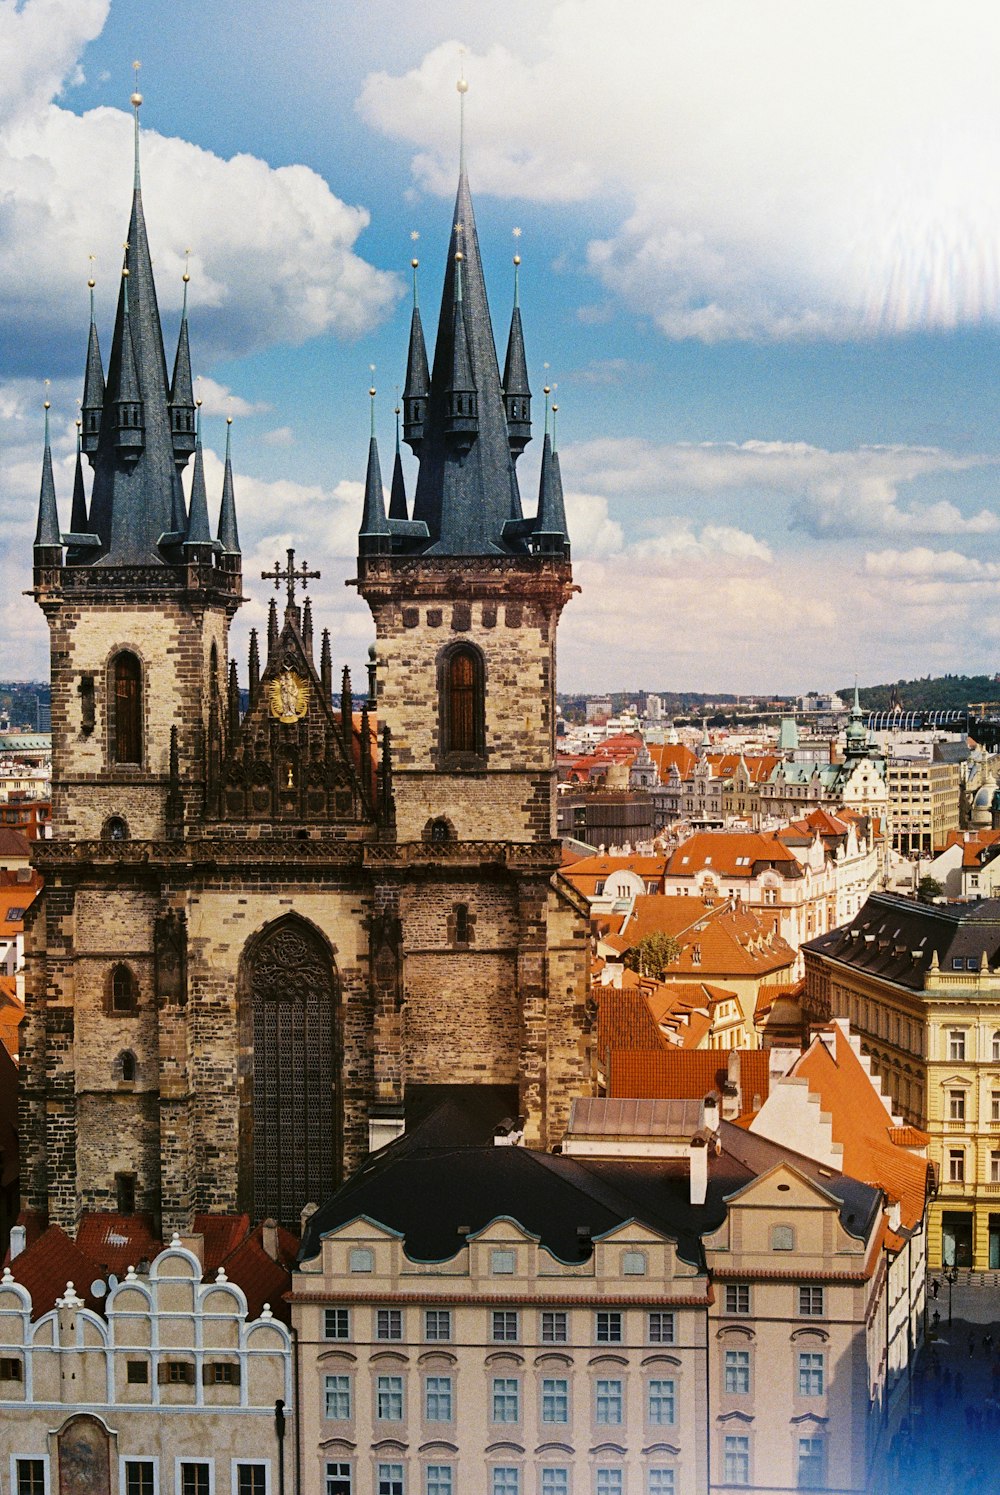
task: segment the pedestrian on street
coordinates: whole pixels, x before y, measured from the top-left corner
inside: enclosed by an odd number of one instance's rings
[[[940,1281],[935,1277],[931,1282],[931,1288],[933,1297],[936,1301],[938,1297],[940,1289]]]

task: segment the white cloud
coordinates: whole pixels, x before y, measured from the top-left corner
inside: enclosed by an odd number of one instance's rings
[[[391,310],[402,288],[397,277],[375,269],[354,251],[370,215],[339,200],[315,172],[299,164],[275,168],[247,154],[225,160],[186,141],[145,131],[142,139],[144,206],[156,269],[161,310],[179,310],[185,248],[192,248],[190,295],[193,355],[197,364],[327,332],[353,338],[370,330]],[[102,324],[107,325],[117,287],[131,197],[132,121],[123,111],[100,107],[78,117],[53,102],[65,84],[72,84],[84,43],[98,33],[108,10],[106,0],[69,5],[66,0],[0,0],[0,53],[4,59],[0,98],[0,173],[4,193],[0,232],[0,342],[7,373],[34,367],[42,353],[56,372],[83,364],[88,254],[95,253]]]
[[[945,578],[954,583],[992,581],[1000,577],[1000,564],[968,557],[954,550],[936,551],[926,547],[915,547],[906,551],[888,549],[878,552],[866,552],[864,559],[864,570],[867,575],[890,580],[908,581]]]
[[[265,433],[262,438],[263,442],[269,446],[282,447],[292,446],[296,441],[292,427],[286,425],[271,430]]]
[[[627,203],[618,226],[580,251],[596,277],[673,337],[719,338],[829,336],[975,323],[1000,316],[1000,179],[994,168],[1000,142],[1000,101],[993,78],[1000,39],[1000,10],[989,0],[967,0],[957,21],[937,5],[849,0],[825,8],[789,0],[700,0],[634,0],[623,15],[599,0],[558,0],[524,40],[468,51],[467,153],[476,190],[552,203]],[[386,133],[413,143],[415,176],[421,187],[446,194],[453,190],[454,83],[459,44],[439,44],[405,75],[372,74],[358,99],[362,114]]]
[[[201,401],[202,414],[206,416],[227,416],[231,415],[235,418],[243,418],[270,411],[272,407],[265,402],[252,402],[232,393],[229,388],[206,376],[199,376],[195,383],[195,398]]]

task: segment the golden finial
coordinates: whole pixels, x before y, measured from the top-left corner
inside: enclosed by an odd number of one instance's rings
[[[189,258],[192,252],[190,248],[186,248],[184,252],[185,256],[185,268],[182,276],[182,280],[185,285],[189,283],[190,279],[190,275],[188,266],[189,262]]]
[[[513,262],[515,266],[519,266],[521,262],[521,258],[519,254],[515,254],[513,258]]]
[[[370,398],[374,399],[377,393],[376,387],[371,386],[368,391]]]
[[[454,256],[456,263],[461,263],[464,258],[463,254],[461,250],[457,250]]]
[[[130,273],[127,266],[123,266],[122,273],[122,278],[128,278]]]
[[[227,415],[227,426],[231,426],[233,422],[233,418],[232,415]]]
[[[551,390],[549,385],[547,383],[543,388],[543,392],[546,396],[550,394]]]
[[[411,266],[415,271],[419,266],[419,260],[416,258],[411,258]]]
[[[44,401],[43,408],[48,412],[51,403],[46,392],[46,397]],[[51,385],[51,380],[47,378],[44,381],[44,385],[47,392]]]
[[[91,273],[87,283],[89,288],[93,290],[96,284],[96,281],[94,277],[94,264],[96,260],[96,255],[92,253],[88,257]]]
[[[135,60],[132,65],[134,70],[135,78],[135,89],[132,94],[130,101],[134,109],[138,109],[142,105],[143,99],[142,93],[138,91],[138,82],[141,63],[139,60]]]

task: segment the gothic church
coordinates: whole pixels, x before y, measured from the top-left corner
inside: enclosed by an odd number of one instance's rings
[[[189,1229],[194,1212],[243,1210],[295,1226],[306,1201],[321,1201],[371,1149],[398,1131],[408,1098],[437,1083],[511,1086],[530,1146],[549,1147],[561,1137],[571,1097],[588,1085],[586,908],[555,887],[555,630],[573,589],[558,456],[545,432],[537,514],[523,516],[516,465],[531,436],[529,384],[516,294],[503,377],[499,373],[468,180],[460,176],[432,365],[414,297],[403,407],[403,435],[420,462],[415,494],[407,500],[398,450],[387,511],[373,432],[354,582],[373,613],[376,636],[366,702],[358,711],[346,672],[335,682],[329,633],[322,632],[317,667],[307,565],[277,564],[271,579],[285,590],[283,613],[272,603],[266,642],[251,638],[246,712],[227,637],[244,589],[229,441],[218,523],[212,530],[193,387],[186,298],[171,376],[166,360],[142,205],[136,96],[136,176],[117,312],[106,370],[92,310],[70,528],[61,529],[47,430],[32,585],[51,632],[54,835],[36,851],[45,886],[29,926],[21,1101],[23,1206],[72,1231],[82,1209],[149,1210],[163,1231]],[[193,457],[189,503],[180,477]],[[94,469],[89,500],[82,457]]]

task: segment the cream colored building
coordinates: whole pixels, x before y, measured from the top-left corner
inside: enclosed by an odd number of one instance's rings
[[[280,1399],[292,1414],[293,1394],[291,1338],[267,1305],[259,1318],[248,1322],[246,1295],[220,1271],[218,1280],[204,1285],[199,1258],[174,1240],[141,1276],[132,1270],[107,1292],[103,1314],[88,1308],[79,1293],[90,1285],[69,1283],[53,1309],[34,1318],[30,1291],[17,1282],[17,1258],[0,1278],[0,1490],[21,1495],[53,1495],[78,1491],[113,1492],[117,1495],[278,1495],[275,1402]],[[286,1454],[291,1468],[294,1440],[289,1429]]]
[[[933,761],[928,758],[890,758],[887,763],[888,806],[887,811],[894,849],[904,854],[918,853],[929,856],[946,845],[949,833],[960,826],[961,764]]]

